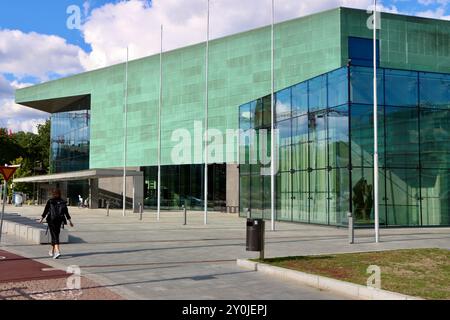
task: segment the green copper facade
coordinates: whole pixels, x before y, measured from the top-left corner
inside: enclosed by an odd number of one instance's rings
[[[208,128],[222,131],[224,162],[237,165],[239,152],[235,141],[226,141],[226,129],[239,129],[239,107],[271,94],[271,28],[269,26],[210,41],[209,57]],[[372,30],[368,28],[369,15],[366,11],[344,8],[339,8],[276,24],[274,28],[275,46],[275,91],[288,90],[301,83],[326,74],[327,80],[334,70],[349,70],[349,39],[372,39]],[[90,114],[89,168],[110,168],[123,166],[125,67],[123,63],[109,67],[18,90],[15,95],[17,103],[53,113],[65,112],[77,107],[79,101],[90,98]],[[162,135],[161,148],[162,165],[203,164],[203,150],[194,146],[202,145],[203,131],[194,129],[203,124],[205,112],[205,42],[168,52],[162,55],[163,66],[161,131]],[[398,70],[412,71],[420,80],[423,73],[440,73],[443,78],[450,73],[450,22],[446,21],[382,13],[378,38],[379,54],[379,67],[387,72]],[[382,171],[382,209],[385,213],[383,223],[387,225],[444,225],[448,224],[448,175],[449,168],[446,162],[434,171],[413,163],[414,157],[406,157],[399,167],[405,170],[404,176],[416,177],[417,183],[408,184],[408,191],[401,195],[392,188],[388,190],[387,179]],[[128,79],[128,124],[127,167],[153,167],[157,165],[159,88],[160,84],[160,56],[156,55],[129,62]],[[346,212],[358,203],[351,194],[356,174],[339,188],[336,182],[340,176],[335,174],[319,194],[323,196],[311,205],[312,184],[310,168],[295,167],[283,168],[287,177],[293,170],[308,177],[308,185],[300,183],[294,184],[277,175],[277,219],[282,220],[332,224],[345,224]],[[448,123],[448,106],[450,102],[442,88],[436,97],[441,105],[432,117],[426,118],[421,112],[429,107],[417,98],[417,119],[430,119],[430,126],[422,128],[423,123],[419,123],[421,138],[442,139],[442,130],[438,138],[427,130],[440,123]],[[191,135],[191,161],[185,162],[175,161],[171,154],[179,141],[173,140],[173,132],[183,129]],[[363,90],[354,91],[372,97],[370,73],[361,83]],[[347,163],[341,166],[330,164],[315,168],[325,177],[326,170],[347,170]],[[425,159],[423,150],[432,155],[442,149],[443,143],[433,149],[432,144],[421,140],[430,149],[421,149],[420,159]],[[263,178],[261,196],[270,200],[270,183]],[[367,118],[366,125],[362,131],[370,143],[371,125]],[[329,108],[340,108],[343,104],[323,105],[328,120],[337,118],[328,116]],[[297,204],[293,203],[292,193],[304,192],[305,204],[296,200],[304,198],[294,196]],[[187,192],[185,196],[195,194],[200,207],[203,191],[199,189],[197,193]],[[380,104],[386,114],[393,107],[402,107],[396,104]],[[360,209],[366,221],[371,224],[370,210]],[[370,164],[360,166],[368,177],[373,170]],[[182,199],[181,193],[171,191],[170,199]],[[261,216],[269,216],[266,203],[261,206]],[[344,81],[337,81],[333,90],[350,81],[350,76]],[[403,203],[390,203],[394,197],[388,197],[388,191]],[[358,104],[347,95],[346,105]],[[426,97],[426,92],[418,88],[418,97]],[[240,190],[242,214],[242,201],[246,201],[244,191]],[[410,139],[414,139],[411,128],[406,127]],[[380,131],[379,139],[385,140],[384,131]],[[384,148],[391,146],[401,148],[386,142]],[[423,170],[417,176],[413,170]],[[249,186],[247,194],[255,192]],[[432,185],[432,181],[439,181],[439,185]],[[336,195],[331,202],[330,193]],[[370,100],[365,108],[370,110]],[[366,156],[370,158],[369,147]],[[400,127],[393,123],[392,128]]]
[[[275,89],[279,90],[345,65],[347,61],[347,36],[371,37],[371,32],[366,25],[368,15],[365,11],[342,8],[332,10],[277,24],[275,28]],[[210,41],[209,92],[209,127],[223,131],[238,127],[238,106],[270,93],[270,26]],[[46,83],[17,91],[16,98],[17,103],[29,105],[34,101],[91,94],[91,123],[90,168],[117,167],[123,165],[122,154],[124,83],[124,63],[106,68]],[[172,132],[179,128],[187,128],[195,139],[193,125],[194,120],[202,121],[204,115],[205,43],[163,53],[162,160],[162,164],[172,164],[171,151],[176,143],[171,141]],[[381,63],[383,67],[442,72],[450,69],[450,22],[386,14],[382,14],[381,45]],[[148,166],[157,164],[157,113],[159,89],[159,55],[149,56],[129,63],[128,120],[129,129],[127,162],[129,166]],[[227,155],[227,159],[236,159],[236,152]]]

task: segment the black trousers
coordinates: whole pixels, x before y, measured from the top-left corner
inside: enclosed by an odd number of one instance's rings
[[[50,222],[52,223],[48,223],[48,227],[51,237],[51,244],[54,245],[59,245],[59,241],[60,233],[62,222]]]

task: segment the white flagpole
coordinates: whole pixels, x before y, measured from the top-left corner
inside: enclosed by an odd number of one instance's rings
[[[378,243],[379,241],[379,213],[378,206],[379,208],[378,197],[378,134],[377,99],[377,48],[376,44],[377,32],[377,21],[376,0],[374,0],[374,7],[373,12],[374,16],[373,31],[373,102],[374,100],[373,108],[374,138],[374,156],[373,160],[374,164],[374,191],[374,210],[375,222],[374,220],[375,228],[375,242]]]
[[[209,29],[210,7],[210,0],[207,0],[207,20],[206,43],[205,66],[205,83],[206,81],[205,90],[205,130],[204,165],[204,191],[205,189],[204,196],[204,224],[206,225],[208,222],[208,97],[208,86],[209,48]]]
[[[274,105],[275,101],[274,96],[274,0],[272,0],[271,13],[272,16],[271,21],[271,230],[275,232],[275,159],[277,155],[275,155],[275,137],[274,133],[275,127],[274,123],[275,119],[275,109]]]
[[[126,173],[127,153],[127,132],[128,130],[127,125],[128,97],[128,68],[129,54],[129,50],[127,46],[126,62],[125,69],[125,82],[124,105],[124,131],[123,164],[123,216],[127,215],[126,214]]]
[[[162,63],[163,41],[163,25],[161,25],[160,42],[160,80],[159,97],[158,120],[158,161],[157,194],[157,219],[159,222],[160,218],[161,184],[161,119],[162,97]]]

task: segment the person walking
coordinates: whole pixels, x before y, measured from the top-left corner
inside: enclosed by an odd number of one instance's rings
[[[49,256],[53,257],[53,259],[57,259],[61,256],[60,251],[60,247],[59,238],[61,227],[67,226],[67,220],[72,228],[74,226],[71,220],[71,216],[69,214],[67,206],[67,202],[61,198],[61,193],[59,189],[52,190],[52,198],[47,201],[40,223],[43,223],[44,219],[46,219],[48,226],[48,230],[51,236],[51,244],[52,248],[49,252]]]

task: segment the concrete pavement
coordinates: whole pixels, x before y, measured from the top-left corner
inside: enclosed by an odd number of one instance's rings
[[[346,297],[277,279],[270,278],[253,271],[244,270],[236,266],[235,258],[255,258],[259,253],[245,252],[245,220],[230,214],[210,213],[208,226],[204,226],[202,212],[188,212],[188,226],[183,226],[182,212],[162,212],[160,221],[156,221],[154,212],[145,212],[143,221],[139,221],[138,216],[130,212],[123,218],[120,210],[111,210],[110,216],[106,218],[106,211],[71,208],[71,214],[76,227],[70,230],[71,243],[63,246],[63,258],[56,261],[50,261],[47,257],[47,246],[31,245],[7,235],[2,238],[8,250],[63,268],[69,265],[80,265],[83,274],[128,298],[137,299],[341,299]],[[373,230],[356,230],[357,243],[353,245],[347,244],[347,233],[345,229],[285,223],[277,223],[277,232],[268,231],[266,237],[266,257],[294,255],[365,251],[419,247],[437,247],[450,249],[450,228],[393,229],[381,230],[381,244],[373,243]],[[7,211],[38,219],[42,207],[8,207]]]

